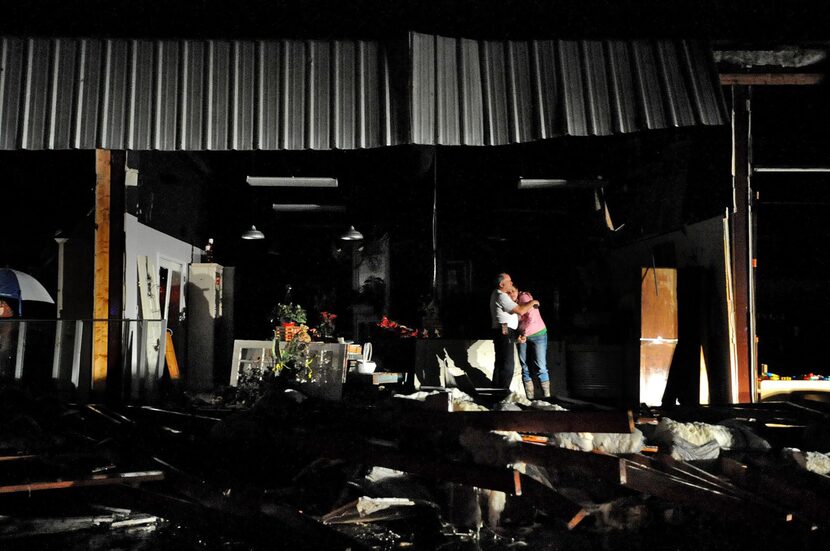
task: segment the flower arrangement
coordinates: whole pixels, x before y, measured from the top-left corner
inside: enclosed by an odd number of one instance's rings
[[[278,303],[275,308],[274,317],[274,321],[278,321],[282,324],[305,324],[307,320],[307,314],[304,308],[298,304],[290,303]]]
[[[312,372],[310,368],[311,360],[308,355],[309,344],[311,340],[308,327],[301,324],[291,340],[287,342],[284,348],[280,349],[280,342],[278,333],[275,330],[275,337],[273,345],[273,355],[275,359],[273,370],[275,373],[282,376],[284,370],[289,377],[294,377],[304,370],[306,370],[306,375],[310,381],[312,376]]]
[[[324,311],[320,312],[321,322],[316,329],[316,334],[321,338],[330,338],[334,336],[335,332],[335,321],[338,315]]]

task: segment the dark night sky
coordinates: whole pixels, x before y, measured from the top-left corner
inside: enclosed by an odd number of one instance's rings
[[[179,0],[175,1],[97,0],[3,0],[0,4],[0,32],[42,35],[98,35],[168,37],[382,37],[413,30],[476,37],[656,37],[679,36],[772,42],[784,40],[827,40],[828,2],[813,1],[785,2],[770,0],[454,0],[364,0],[342,1],[320,0]]]

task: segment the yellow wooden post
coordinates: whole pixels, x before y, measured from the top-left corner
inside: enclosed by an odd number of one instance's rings
[[[111,175],[111,154],[109,150],[97,149],[96,154],[95,230],[94,271],[94,293],[93,316],[94,320],[107,320],[109,316],[108,307],[109,307],[110,233]],[[108,360],[108,322],[104,321],[93,322],[92,383],[94,392],[104,391],[106,387]]]

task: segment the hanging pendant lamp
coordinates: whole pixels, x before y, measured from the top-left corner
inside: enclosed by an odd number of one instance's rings
[[[353,224],[344,234],[340,236],[340,240],[351,241],[358,241],[363,239],[363,234],[354,228]]]
[[[256,229],[256,228],[253,224],[250,229],[244,232],[241,236],[242,239],[249,240],[261,240],[265,238],[264,234],[260,231]]]

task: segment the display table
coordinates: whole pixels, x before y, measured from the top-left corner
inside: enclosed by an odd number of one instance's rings
[[[802,394],[809,393],[825,393],[830,395],[830,381],[820,380],[761,380],[759,386],[759,400],[766,400],[774,399],[782,400],[786,400],[789,394],[794,393]]]
[[[432,386],[443,386],[446,379],[442,369],[448,356],[455,366],[464,370],[477,388],[493,386],[489,379],[492,373],[494,359],[492,341],[486,340],[443,339],[387,338],[373,341],[373,359],[378,365],[378,371],[399,372],[406,374],[406,385],[411,388],[415,386],[415,376],[421,385]]]

